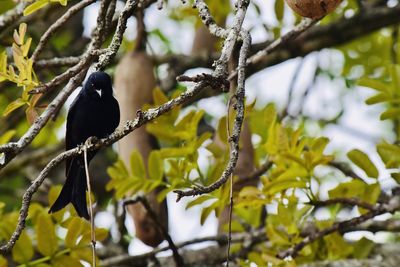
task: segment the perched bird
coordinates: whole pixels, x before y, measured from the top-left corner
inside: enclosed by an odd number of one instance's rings
[[[90,75],[80,92],[70,107],[67,118],[66,135],[66,151],[84,143],[90,137],[104,138],[113,132],[119,124],[120,116],[119,106],[117,101],[113,96],[112,84],[110,76],[104,72],[95,72]],[[66,160],[66,180],[59,196],[50,209],[49,214],[60,210],[70,203],[72,203],[78,215],[87,219],[90,218],[87,208],[86,195],[87,185],[85,172],[84,159],[83,155]],[[88,163],[93,158],[97,151],[92,151],[87,154]]]

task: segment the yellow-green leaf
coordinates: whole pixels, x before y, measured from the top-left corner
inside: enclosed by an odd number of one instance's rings
[[[378,178],[379,174],[378,170],[374,164],[370,159],[367,154],[357,149],[354,149],[347,153],[348,158],[356,165],[364,171],[369,177]]]
[[[384,163],[387,168],[398,168],[400,165],[400,148],[398,145],[394,145],[387,143],[377,144],[377,151]]]
[[[134,150],[131,155],[130,160],[131,172],[134,177],[141,178],[143,179],[146,178],[146,174],[145,167],[142,156],[138,150]]]
[[[4,133],[4,134],[0,136],[0,144],[4,144],[11,140],[11,138],[15,135],[16,131],[17,130],[9,130]]]
[[[104,228],[96,228],[95,232],[96,238],[97,241],[101,241],[105,239],[108,235],[108,230]],[[79,244],[80,246],[89,244],[91,240],[91,235],[90,228],[88,228],[86,232],[83,234],[81,239],[79,242]]]
[[[69,223],[68,226],[68,230],[67,234],[65,238],[65,243],[68,248],[74,248],[77,244],[77,240],[81,233],[84,226],[84,223],[81,218],[77,217],[73,217]]]
[[[281,181],[282,180],[272,182],[267,184],[264,188],[264,190],[267,194],[272,195],[273,195],[279,192],[286,190],[290,188],[305,188],[307,184],[305,181],[298,180],[294,178],[292,179],[288,179]]]
[[[284,1],[282,0],[275,0],[275,14],[278,21],[281,22],[283,18],[284,14]]]
[[[22,23],[19,26],[19,30],[18,30],[20,41],[21,46],[24,42],[25,37],[27,29],[27,25],[26,23]]]
[[[23,14],[25,16],[27,16],[40,9],[49,4],[49,1],[47,0],[39,0],[35,2],[28,6],[24,9]]]
[[[17,99],[9,104],[5,109],[3,113],[3,116],[7,116],[9,114],[13,111],[17,109],[26,104],[27,103],[20,98]]]
[[[381,120],[391,119],[395,119],[400,118],[400,108],[389,108],[389,109],[382,113],[380,117]]]
[[[67,4],[67,1],[69,0],[59,0],[59,3],[64,6],[68,5]]]
[[[168,102],[168,99],[166,95],[162,92],[160,88],[155,88],[153,91],[153,96],[154,104],[158,106],[164,104],[166,102]]]
[[[163,176],[163,162],[161,158],[160,153],[157,151],[152,151],[149,156],[148,165],[148,169],[150,178],[156,180],[161,180]]]
[[[371,88],[381,92],[388,92],[388,87],[390,87],[386,84],[377,80],[367,78],[363,78],[359,80],[358,85]]]
[[[388,94],[384,93],[379,93],[377,94],[372,96],[368,98],[365,102],[367,105],[371,105],[387,101],[389,101],[391,98]]]
[[[44,213],[40,213],[37,218],[35,228],[36,232],[37,244],[38,251],[45,256],[50,256],[54,254],[58,249],[57,237],[55,231],[55,227],[51,219],[50,215]]]
[[[64,266],[73,267],[83,267],[84,265],[80,263],[80,261],[70,256],[65,255],[62,255],[58,256],[52,260],[52,266],[55,267],[66,267]]]
[[[8,263],[6,259],[2,256],[0,256],[0,267],[8,267]]]
[[[34,254],[34,252],[32,242],[28,235],[24,230],[18,240],[14,246],[12,250],[12,254],[13,260],[19,263],[25,263],[29,262],[32,258]]]

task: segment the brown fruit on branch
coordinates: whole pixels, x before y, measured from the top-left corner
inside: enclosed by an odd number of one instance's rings
[[[331,12],[340,4],[342,0],[285,0],[288,5],[298,14],[301,16],[311,18],[313,19],[320,18]]]

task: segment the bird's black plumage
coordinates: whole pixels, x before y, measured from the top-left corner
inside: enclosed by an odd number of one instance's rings
[[[110,76],[103,72],[95,72],[90,75],[80,92],[70,107],[67,118],[66,137],[66,151],[84,143],[90,137],[104,138],[113,132],[119,123],[120,117],[119,106],[117,100],[113,97],[112,84]],[[86,193],[87,186],[86,179],[83,155],[66,161],[66,181],[59,196],[48,212],[52,213],[60,210],[71,202],[79,216],[89,219],[89,215],[87,210]],[[92,159],[97,151],[88,152],[88,162]]]

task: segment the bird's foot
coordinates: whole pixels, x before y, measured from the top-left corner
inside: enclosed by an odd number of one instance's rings
[[[78,150],[78,154],[82,154],[84,150],[84,144],[80,144],[78,145],[77,146]]]
[[[84,145],[88,148],[89,147],[93,146],[94,144],[98,142],[99,139],[97,137],[93,136],[90,137],[86,140]]]

